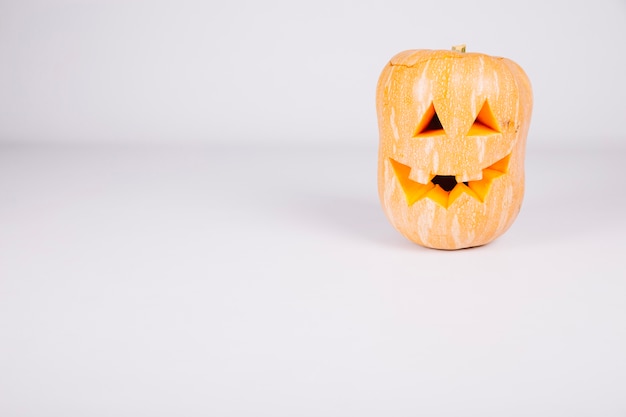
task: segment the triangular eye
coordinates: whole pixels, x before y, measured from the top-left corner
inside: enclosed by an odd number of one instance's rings
[[[414,137],[418,137],[439,135],[444,133],[443,127],[432,103],[431,104],[425,113],[417,127],[414,134]]]
[[[501,131],[497,121],[487,101],[485,101],[473,124],[468,133],[468,136],[482,136],[494,134],[501,133]]]

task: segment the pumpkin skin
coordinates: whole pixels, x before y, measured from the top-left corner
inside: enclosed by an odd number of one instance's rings
[[[520,209],[524,193],[524,164],[526,140],[532,109],[532,93],[530,81],[520,66],[509,59],[482,54],[440,50],[408,50],[395,55],[382,71],[377,85],[376,102],[380,140],[378,156],[378,191],[383,210],[393,226],[408,239],[423,246],[440,249],[459,249],[487,244],[511,227]]]

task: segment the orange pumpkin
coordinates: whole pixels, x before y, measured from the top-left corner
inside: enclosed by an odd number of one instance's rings
[[[464,48],[450,50],[408,50],[395,55],[382,71],[378,82],[376,100],[380,140],[378,163],[378,181],[379,195],[385,214],[395,228],[407,238],[423,246],[442,249],[459,249],[486,244],[505,232],[514,221],[521,207],[524,191],[524,168],[525,146],[532,108],[532,92],[530,83],[522,68],[509,59],[477,53],[465,53]]]

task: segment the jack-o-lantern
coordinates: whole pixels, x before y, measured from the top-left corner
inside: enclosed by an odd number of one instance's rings
[[[394,227],[407,238],[423,246],[442,249],[457,249],[483,245],[493,240],[509,228],[519,212],[523,198],[525,145],[532,108],[532,94],[530,82],[521,67],[509,59],[476,53],[465,53],[464,47],[450,50],[408,50],[395,55],[383,70],[378,82],[376,100],[380,140],[378,163],[378,180],[379,196],[386,215]]]

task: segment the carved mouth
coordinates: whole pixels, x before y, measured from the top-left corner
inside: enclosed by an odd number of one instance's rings
[[[482,170],[482,179],[473,181],[459,182],[458,183],[455,176],[432,174],[430,181],[426,184],[420,183],[409,178],[411,167],[403,164],[391,158],[389,160],[394,170],[396,176],[405,194],[409,206],[424,198],[429,198],[446,209],[459,197],[464,193],[484,203],[484,201],[491,187],[493,180],[507,172],[510,158],[510,154],[500,160]]]

